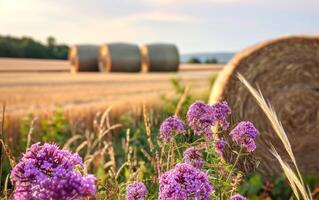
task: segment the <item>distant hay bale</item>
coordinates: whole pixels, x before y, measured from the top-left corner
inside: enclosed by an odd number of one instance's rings
[[[142,66],[142,71],[145,72],[155,72],[174,71],[178,71],[180,59],[179,57],[179,53],[177,47],[173,44],[147,44],[149,45],[144,45],[141,49],[143,59]]]
[[[139,72],[141,69],[141,53],[138,46],[134,44],[122,43],[111,43],[109,44],[105,44],[100,47],[99,52],[99,67],[100,71],[105,72]]]
[[[298,163],[303,173],[309,174],[314,173],[318,175],[319,169],[318,151],[319,141],[319,37],[303,36],[291,36],[268,41],[258,44],[239,53],[227,64],[219,75],[212,89],[210,100],[210,104],[222,99],[229,103],[233,110],[233,122],[237,122],[243,120],[249,120],[256,124],[261,133],[257,142],[256,156],[261,158],[260,171],[266,174],[273,175],[278,175],[282,171],[277,162],[269,152],[269,146],[266,141],[271,141],[279,151],[280,155],[287,155],[280,141],[275,135],[269,122],[248,91],[236,76],[237,72],[241,73],[254,87],[258,86],[263,94],[270,102],[273,106],[281,121],[290,141]]]
[[[100,48],[96,45],[74,45],[76,46],[71,46],[69,49],[69,61],[71,65],[71,72],[75,73],[76,72],[97,72],[98,70],[98,48]]]

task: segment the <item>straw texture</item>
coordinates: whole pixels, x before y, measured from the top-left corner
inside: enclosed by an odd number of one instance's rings
[[[98,70],[98,49],[99,47],[95,45],[74,45],[76,46],[71,46],[69,49],[69,60],[71,67],[71,72],[75,73],[78,72],[83,72],[90,71],[97,72]]]
[[[276,136],[262,111],[254,102],[253,98],[236,77],[237,72],[241,73],[253,86],[258,86],[265,96],[273,106],[277,113],[285,129],[301,171],[306,174],[318,174],[319,170],[318,149],[319,139],[319,37],[305,36],[289,36],[261,43],[247,49],[237,54],[225,67],[218,77],[211,91],[210,104],[222,99],[227,100],[233,110],[234,115],[233,119],[234,123],[244,119],[251,120],[257,127],[260,130],[261,134],[257,141],[258,147],[256,151],[257,157],[261,158],[260,170],[265,173],[271,175],[276,175],[281,173],[280,167],[275,161],[273,156],[269,154],[269,141],[275,146],[280,155],[284,155],[283,160],[289,156],[280,143],[280,139]]]
[[[174,71],[178,71],[179,67],[180,58],[179,57],[179,53],[177,47],[173,44],[166,44],[162,43],[162,44],[158,43],[160,44],[150,44],[144,45],[141,49],[143,59],[142,66],[142,71],[145,72],[155,72]]]
[[[109,43],[111,44],[107,44],[101,45],[101,46],[99,50],[99,67],[100,71],[105,72],[137,72],[141,71],[141,61],[142,63],[141,53],[138,46],[134,44],[124,43]]]

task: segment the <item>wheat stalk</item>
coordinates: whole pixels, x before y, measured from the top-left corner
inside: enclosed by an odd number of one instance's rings
[[[304,183],[299,169],[295,158],[293,152],[292,148],[286,133],[274,110],[270,104],[264,98],[260,90],[255,90],[242,75],[238,73],[238,78],[246,87],[255,99],[257,103],[266,115],[272,126],[275,132],[280,139],[293,163],[297,173],[297,175],[286,162],[284,162],[274,147],[271,148],[271,152],[279,162],[286,176],[297,199],[299,199],[299,191],[304,199],[309,200],[313,199],[311,195],[306,188],[307,188]]]
[[[34,130],[34,126],[35,122],[37,119],[36,118],[32,120],[30,124],[30,128],[27,136],[27,144],[26,149],[28,149],[31,143],[32,138],[32,134]]]

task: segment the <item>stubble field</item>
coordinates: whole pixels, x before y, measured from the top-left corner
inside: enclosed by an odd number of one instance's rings
[[[143,103],[147,105],[154,106],[159,104],[159,96],[163,94],[169,95],[173,92],[171,82],[172,79],[179,78],[183,84],[190,85],[192,92],[197,94],[207,92],[210,86],[209,81],[213,74],[221,70],[222,65],[198,65],[182,64],[179,72],[175,73],[113,73],[109,74],[95,73],[83,73],[73,74],[69,73],[69,63],[66,61],[46,60],[28,59],[18,59],[0,58],[0,102],[6,105],[6,116],[10,119],[19,118],[29,113],[47,114],[58,106],[62,106],[64,110],[73,116],[86,115],[88,111],[91,113],[111,105],[117,110],[131,109]]]

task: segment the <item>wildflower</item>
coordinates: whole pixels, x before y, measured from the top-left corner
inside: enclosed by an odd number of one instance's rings
[[[230,200],[246,200],[246,197],[243,196],[239,194],[237,194],[232,196],[231,196]]]
[[[77,154],[73,154],[66,150],[61,150],[55,145],[46,143],[42,147],[38,142],[29,148],[20,161],[12,170],[11,175],[11,181],[15,184],[15,189],[13,195],[13,200],[43,200],[74,199],[79,200],[85,197],[94,196],[96,189],[95,182],[96,178],[92,175],[83,176],[80,172],[74,169],[83,168],[82,158]]]
[[[175,133],[179,134],[184,133],[185,129],[184,127],[184,123],[177,117],[175,116],[167,118],[163,121],[160,127],[160,137],[167,141],[171,140],[173,133]]]
[[[255,150],[256,149],[256,145],[255,142],[258,132],[258,131],[251,122],[247,121],[248,122],[242,121],[244,122],[240,122],[230,133],[230,137],[231,136],[233,141],[245,148],[248,152],[251,152]]]
[[[194,147],[189,147],[191,148],[186,149],[183,154],[183,162],[191,165],[195,167],[196,168],[201,168],[204,163],[204,161],[200,152]]]
[[[223,156],[225,146],[227,145],[227,141],[224,140],[224,138],[221,138],[217,140],[215,144],[215,150],[218,155]]]
[[[229,123],[226,119],[227,116],[231,114],[231,110],[226,101],[222,101],[217,103],[212,106],[213,107],[215,116],[218,122],[218,125],[221,127],[225,130],[229,127]]]
[[[211,126],[213,126],[216,122],[217,121],[214,110],[216,110],[211,106],[206,104],[202,101],[197,101],[191,105],[188,110],[187,115],[187,122],[192,129],[193,129],[195,134],[200,135],[203,133],[209,138],[211,138],[212,134]]]
[[[143,182],[135,182],[133,183],[128,185],[127,187],[126,196],[126,200],[143,200],[147,198],[148,194],[147,188]]]
[[[192,198],[199,200],[210,200],[210,195],[214,190],[208,179],[207,174],[196,168],[186,163],[179,163],[171,170],[166,172],[160,176],[159,183],[160,184],[159,189],[159,200],[183,200]]]

